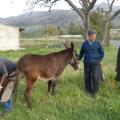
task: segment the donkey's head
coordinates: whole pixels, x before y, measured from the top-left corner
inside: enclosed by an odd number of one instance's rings
[[[66,49],[70,49],[72,51],[71,55],[72,53],[71,58],[71,59],[69,63],[74,69],[75,70],[79,69],[78,68],[78,64],[77,59],[78,59],[78,55],[75,49],[74,44],[72,41],[70,47],[68,47],[68,44],[64,44],[64,45]]]

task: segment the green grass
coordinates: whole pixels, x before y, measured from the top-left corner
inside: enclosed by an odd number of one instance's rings
[[[120,35],[115,35],[117,36],[113,36],[113,40],[119,40],[120,42]]]
[[[104,48],[105,50],[105,57],[103,62],[102,62],[105,75],[106,75],[107,81],[108,82],[102,83],[101,83],[99,92],[98,93],[97,98],[95,98],[95,99],[90,96],[85,95],[84,91],[83,70],[83,64],[81,61],[80,65],[82,69],[82,70],[75,71],[69,66],[66,68],[64,72],[59,79],[55,96],[52,96],[47,93],[47,83],[42,81],[37,83],[33,91],[32,100],[33,105],[33,109],[31,110],[28,109],[23,95],[25,87],[25,83],[24,80],[20,80],[18,99],[16,106],[13,108],[12,112],[5,115],[6,116],[0,119],[5,120],[120,120],[120,93],[119,84],[116,84],[115,79],[115,74],[114,70],[115,66],[117,50],[114,48],[110,46],[109,48]],[[17,61],[22,55],[30,53],[41,54],[45,54],[63,49],[64,48],[42,48],[38,46],[34,46],[31,48],[27,47],[27,49],[16,51],[12,51],[0,52],[0,55],[8,58],[14,61]]]

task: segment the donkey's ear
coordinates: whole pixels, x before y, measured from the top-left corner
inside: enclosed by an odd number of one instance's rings
[[[65,41],[64,45],[66,49],[70,47],[70,46],[69,42]]]
[[[64,43],[64,46],[66,49],[69,48],[67,44]]]
[[[74,48],[74,44],[75,43],[71,42],[71,48]]]

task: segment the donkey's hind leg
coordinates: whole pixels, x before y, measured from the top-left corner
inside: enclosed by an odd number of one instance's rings
[[[52,89],[51,94],[54,95],[55,95],[56,82],[58,82],[56,80],[52,80]]]
[[[49,80],[48,83],[48,91],[50,94],[52,87],[52,80]]]
[[[27,86],[24,94],[25,96],[26,101],[29,108],[32,109],[31,97],[31,93],[34,85],[36,81],[37,80],[31,79],[33,80],[29,80],[27,83]]]

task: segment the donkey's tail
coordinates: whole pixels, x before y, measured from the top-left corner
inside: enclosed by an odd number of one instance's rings
[[[23,58],[22,58],[20,59],[19,59],[16,65],[17,69],[17,70],[19,73],[22,72],[22,68]]]
[[[16,77],[14,91],[14,103],[16,103],[17,99],[18,90],[19,80],[19,75],[22,71],[22,67],[21,66],[22,60],[20,59],[16,64]]]

